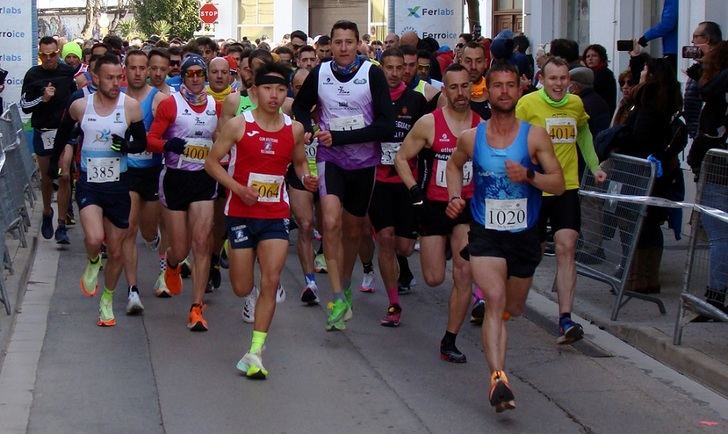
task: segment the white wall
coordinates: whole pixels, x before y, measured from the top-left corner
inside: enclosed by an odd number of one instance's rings
[[[309,20],[309,14],[308,12],[309,4],[308,0],[276,0],[274,4],[274,29],[273,40],[276,44],[281,40],[284,34],[290,33],[294,30],[302,30],[308,34]]]

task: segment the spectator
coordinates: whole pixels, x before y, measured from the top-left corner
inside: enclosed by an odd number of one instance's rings
[[[678,27],[678,20],[679,4],[678,0],[664,0],[663,8],[660,22],[648,30],[639,38],[638,42],[642,47],[646,47],[648,42],[658,38],[662,38],[662,46],[663,56],[668,59],[674,71],[677,67],[677,49]]]
[[[702,74],[702,59],[698,58],[696,62],[687,69],[688,80],[686,84],[684,107],[684,114],[688,130],[688,134],[692,139],[697,135],[699,118],[699,114],[703,103],[700,97],[698,82]],[[699,24],[693,33],[692,38],[692,42],[693,46],[700,47],[701,52],[706,52],[722,41],[722,32],[720,27],[717,23],[710,21],[706,21]]]
[[[551,41],[550,46],[550,55],[560,57],[566,60],[569,65],[569,70],[580,66],[583,66],[581,62],[578,44],[576,41],[560,38]]]
[[[634,108],[634,87],[637,84],[631,81],[631,74],[629,70],[626,70],[621,73],[618,79],[618,82],[622,93],[622,97],[617,107],[611,123],[612,126],[619,125],[625,125],[629,116]]]
[[[608,105],[611,117],[616,107],[616,96],[617,94],[616,83],[613,71],[608,66],[608,59],[606,49],[602,46],[598,44],[592,44],[585,49],[583,55],[583,60],[586,66],[594,72],[594,91],[601,96]]]
[[[526,53],[530,45],[530,42],[526,36],[521,34],[514,37],[513,40],[515,48],[514,58],[520,74],[525,74],[528,79],[532,81],[534,77],[535,68],[533,56]]]

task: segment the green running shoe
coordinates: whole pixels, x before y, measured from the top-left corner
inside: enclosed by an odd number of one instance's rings
[[[81,290],[84,296],[91,297],[95,296],[98,288],[97,282],[98,280],[98,275],[102,266],[102,261],[100,256],[97,256],[96,262],[94,263],[89,260],[83,273],[80,280],[80,284]]]
[[[268,371],[263,367],[262,362],[261,353],[251,353],[249,352],[244,355],[237,364],[236,368],[244,374],[247,378],[256,379],[266,379],[268,375]]]
[[[348,309],[344,316],[343,320],[345,321],[349,321],[353,316],[353,296],[351,288],[347,288],[343,290],[345,301],[348,307]]]
[[[327,309],[329,313],[327,320],[326,331],[340,330],[345,330],[346,327],[344,322],[344,318],[347,312],[350,311],[348,304],[343,300],[338,299],[333,302],[328,302]]]
[[[115,318],[113,312],[113,292],[107,291],[105,290],[102,295],[100,300],[99,311],[99,318],[96,325],[103,327],[111,327],[116,325]]]

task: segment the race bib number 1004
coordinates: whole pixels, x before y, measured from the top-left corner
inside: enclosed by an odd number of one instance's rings
[[[435,182],[438,187],[447,187],[446,174],[446,169],[447,161],[441,160],[437,160],[436,174]],[[473,170],[472,161],[467,161],[463,166],[463,187],[468,185],[472,182],[473,174]]]
[[[207,156],[212,145],[212,141],[209,139],[187,139],[187,144],[185,145],[184,152],[181,156],[182,160],[193,163],[203,164]]]

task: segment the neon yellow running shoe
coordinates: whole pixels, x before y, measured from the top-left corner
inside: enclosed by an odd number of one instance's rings
[[[237,364],[236,368],[244,374],[247,378],[254,379],[266,379],[268,375],[268,371],[264,367],[262,363],[261,352],[253,353],[248,352],[244,355]]]
[[[113,291],[104,290],[100,300],[99,311],[99,318],[96,325],[103,327],[111,327],[116,325],[115,318],[113,312]]]
[[[338,299],[333,302],[329,302],[327,305],[327,309],[329,313],[327,320],[326,331],[340,330],[345,330],[346,326],[344,320],[346,313],[350,311],[348,304],[344,300]]]
[[[98,288],[98,275],[102,266],[102,261],[99,254],[95,262],[89,260],[83,273],[80,280],[80,287],[84,296],[91,297],[95,296]]]

